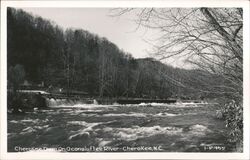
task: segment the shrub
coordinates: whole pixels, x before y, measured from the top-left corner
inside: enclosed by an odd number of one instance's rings
[[[222,110],[223,114],[224,119],[225,117],[226,127],[230,129],[229,136],[230,134],[230,139],[228,139],[232,142],[236,142],[238,149],[241,150],[243,145],[243,106],[242,101],[238,101],[232,100],[230,102],[226,103],[225,104]]]

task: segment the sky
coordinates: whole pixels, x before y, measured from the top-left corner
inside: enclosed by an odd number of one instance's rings
[[[43,18],[51,20],[64,29],[71,28],[83,29],[95,34],[99,35],[101,37],[105,37],[109,40],[117,45],[122,50],[131,54],[136,58],[143,58],[148,57],[148,51],[150,51],[152,47],[150,44],[145,41],[152,38],[154,34],[153,31],[149,31],[142,27],[138,29],[137,24],[132,19],[136,17],[132,17],[130,13],[130,15],[125,15],[118,17],[111,16],[110,8],[21,8],[24,10],[34,15],[43,17]]]

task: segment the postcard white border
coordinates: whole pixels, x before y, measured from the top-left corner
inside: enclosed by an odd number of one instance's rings
[[[0,83],[1,98],[0,103],[1,131],[0,142],[1,154],[0,159],[30,159],[34,160],[43,159],[249,159],[249,115],[250,111],[249,109],[250,103],[249,99],[250,91],[250,70],[249,39],[250,32],[249,31],[249,14],[250,2],[247,0],[175,0],[139,0],[129,1],[117,0],[109,1],[94,0],[92,1],[1,1],[1,53],[0,62],[1,66],[0,75],[1,80]],[[74,8],[88,8],[96,7],[94,8],[120,7],[242,7],[244,11],[244,24],[243,28],[244,38],[243,46],[244,54],[244,99],[243,103],[244,109],[244,149],[243,153],[185,153],[181,152],[175,153],[160,152],[148,153],[136,152],[138,153],[125,153],[127,152],[119,153],[50,153],[46,152],[30,153],[8,153],[7,150],[7,82],[7,44],[7,26],[6,28],[7,7],[51,7]]]

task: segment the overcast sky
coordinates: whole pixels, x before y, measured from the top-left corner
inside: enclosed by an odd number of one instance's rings
[[[69,28],[80,28],[99,35],[101,37],[105,37],[115,44],[121,49],[132,54],[135,58],[139,58],[148,57],[148,55],[146,51],[151,50],[151,46],[146,42],[145,43],[144,39],[149,39],[153,37],[153,31],[148,31],[144,28],[140,28],[139,30],[136,30],[137,26],[132,20],[134,18],[131,15],[119,17],[111,17],[110,9],[106,8],[21,8],[28,12],[42,17],[53,21],[64,29]]]

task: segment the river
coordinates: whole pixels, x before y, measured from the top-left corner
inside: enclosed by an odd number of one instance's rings
[[[216,118],[215,114],[217,108],[215,104],[201,103],[186,103],[164,104],[150,103],[152,104],[126,105],[120,105],[116,104],[112,105],[83,104],[65,105],[53,105],[47,109],[37,110],[23,114],[8,114],[8,152],[34,151],[39,150],[45,151],[66,152],[160,152],[231,152],[235,150],[235,145],[227,140],[227,130],[223,121]]]

